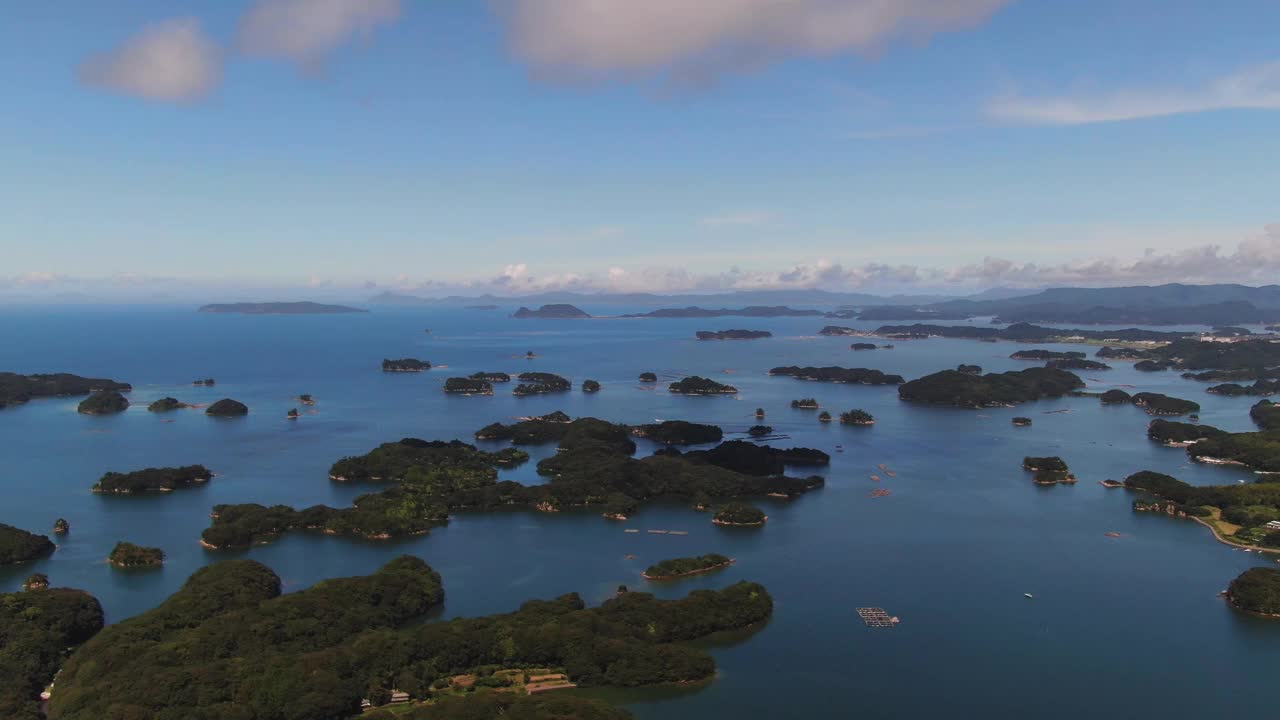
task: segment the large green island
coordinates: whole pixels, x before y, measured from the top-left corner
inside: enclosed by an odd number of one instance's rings
[[[0,409],[10,406],[22,404],[37,398],[76,396],[107,391],[129,392],[132,388],[130,384],[102,378],[89,378],[66,373],[24,375],[10,372],[0,372]]]
[[[39,558],[55,550],[57,546],[46,536],[33,533],[11,525],[0,523],[0,565],[19,563]]]
[[[979,376],[952,370],[945,370],[905,383],[899,387],[899,397],[904,401],[969,408],[1010,406],[1047,397],[1060,397],[1084,387],[1084,381],[1069,371],[1052,368],[1029,368],[1024,370],[988,374]]]
[[[712,553],[696,557],[679,558],[664,560],[649,567],[641,574],[646,580],[669,580],[691,575],[703,573],[727,567],[734,562],[732,558],[719,554]]]
[[[199,464],[179,467],[147,468],[126,473],[114,472],[106,472],[92,488],[93,492],[124,495],[154,492],[167,492],[206,483],[213,477],[213,473],[204,466]]]

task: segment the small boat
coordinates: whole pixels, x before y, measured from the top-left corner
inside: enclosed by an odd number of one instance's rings
[[[1025,597],[1032,600],[1033,596],[1031,593],[1024,593],[1024,597]]]

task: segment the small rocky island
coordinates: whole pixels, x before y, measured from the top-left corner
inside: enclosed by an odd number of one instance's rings
[[[1156,418],[1149,424],[1147,434],[1150,439],[1170,447],[1185,447],[1206,439],[1225,436],[1226,432],[1213,426],[1172,421]]]
[[[643,372],[639,375],[638,380],[643,383],[652,383],[657,382],[657,375],[652,372]]]
[[[858,409],[847,411],[840,414],[840,423],[845,424],[865,426],[874,425],[876,421],[872,415],[864,410]]]
[[[962,363],[956,367],[957,372],[973,375],[981,375],[983,370],[981,366],[974,364],[964,364]]]
[[[181,402],[175,398],[171,397],[164,397],[149,404],[147,409],[151,412],[167,412],[189,407],[191,406]]]
[[[747,503],[732,503],[719,509],[715,514],[712,521],[715,525],[728,526],[763,526],[768,518],[763,511],[756,507]]]
[[[736,339],[745,340],[768,338],[772,337],[772,333],[768,331],[737,329],[728,329],[730,330],[710,331],[697,331],[695,335],[697,340],[732,340]]]
[[[691,575],[703,573],[727,567],[734,562],[731,558],[720,554],[711,553],[702,556],[670,559],[664,560],[648,567],[642,574],[646,580],[669,580]]]
[[[540,372],[526,372],[518,375],[519,384],[513,389],[513,394],[517,396],[523,396],[571,391],[572,384],[568,379],[552,373]]]
[[[548,319],[574,319],[591,318],[589,314],[570,304],[544,304],[536,310],[521,306],[512,316],[516,318],[527,319],[533,318]]]
[[[739,391],[736,387],[698,376],[691,376],[672,383],[668,387],[668,391],[673,394],[694,395],[735,394]]]
[[[421,360],[414,358],[403,358],[399,359],[383,359],[381,367],[383,372],[421,372],[431,369],[432,366],[430,362]]]
[[[82,414],[97,415],[115,414],[126,411],[131,403],[118,391],[110,390],[95,393],[78,404],[77,411]]]
[[[482,372],[474,373],[468,377],[473,380],[480,380],[492,383],[506,383],[511,381],[511,377],[508,373],[502,372]]]
[[[107,494],[128,495],[155,492],[166,492],[198,485],[208,482],[214,474],[205,466],[197,464],[179,467],[167,467],[149,468],[125,473],[115,472],[106,472],[92,488],[93,492]]]
[[[214,378],[205,378],[193,381],[192,385],[199,386],[212,387],[216,385],[216,382]]]
[[[1023,459],[1022,467],[1026,470],[1034,473],[1033,480],[1038,485],[1051,485],[1061,483],[1069,484],[1077,481],[1076,477],[1070,473],[1067,463],[1057,456],[1037,457],[1028,456]]]
[[[451,377],[446,380],[443,386],[444,393],[470,395],[491,395],[495,393],[492,384],[487,380],[464,377]]]
[[[868,351],[877,349],[877,347],[874,343],[862,342],[855,342],[850,345],[850,349],[857,351]]]
[[[199,307],[197,312],[206,313],[237,314],[251,314],[255,315],[272,314],[292,315],[309,314],[334,314],[367,313],[368,310],[340,305],[324,304],[307,301],[294,302],[231,303],[217,304],[209,304]]]
[[[818,410],[820,406],[818,401],[814,398],[793,399],[790,404],[791,408],[795,409]]]
[[[898,385],[904,383],[904,377],[894,374],[887,374],[879,370],[866,368],[816,367],[783,366],[773,368],[768,371],[768,375],[787,376],[800,380],[849,384],[878,385]]]
[[[1022,416],[1015,416],[1011,421],[1014,426],[1020,427],[1024,427],[1032,425],[1032,419],[1028,417]]]
[[[582,382],[581,388],[582,392],[589,394],[599,392],[601,389],[601,385],[598,381],[591,379],[587,379]]]
[[[819,422],[824,423],[829,423],[832,421],[832,417],[829,412],[825,410],[819,413],[818,418]]]
[[[225,398],[212,403],[206,410],[206,415],[221,417],[227,417],[244,416],[248,414],[249,410],[245,404],[230,398]]]
[[[76,396],[106,391],[127,392],[133,390],[130,384],[102,378],[89,378],[66,373],[24,375],[8,372],[0,372],[0,409],[13,405],[19,405],[37,398]]]
[[[34,573],[27,577],[22,586],[22,590],[26,592],[39,591],[47,590],[50,586],[50,582],[48,576],[43,573]]]
[[[108,561],[113,567],[123,569],[157,568],[163,565],[165,558],[165,554],[160,548],[146,547],[123,541],[119,541],[108,556]]]
[[[47,536],[35,534],[14,526],[0,523],[0,565],[14,564],[36,559],[54,551],[57,547]]]
[[[1105,405],[1111,405],[1128,404],[1132,402],[1132,396],[1127,392],[1123,390],[1114,388],[1106,391],[1100,395],[1100,402]]]
[[[1160,415],[1171,416],[1182,415],[1199,412],[1201,406],[1195,402],[1172,397],[1158,393],[1140,392],[1131,396],[1131,402],[1135,405],[1143,408],[1149,415]]]
[[[53,528],[53,532],[58,535],[64,535],[70,532],[70,526],[68,521],[63,518],[58,518],[55,522]]]

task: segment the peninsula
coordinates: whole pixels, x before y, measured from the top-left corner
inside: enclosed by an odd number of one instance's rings
[[[36,587],[24,592],[0,593],[0,659],[0,716],[9,720],[40,720],[45,717],[40,698],[41,691],[50,685],[70,652],[104,628],[104,613],[100,602],[87,592],[65,588],[39,588],[40,581],[48,582],[48,578],[38,574],[28,580],[36,582]]]
[[[47,536],[32,533],[17,527],[0,523],[0,566],[29,561],[43,556],[55,550],[56,546]]]
[[[130,384],[107,379],[95,378],[88,378],[66,373],[24,375],[10,372],[0,372],[0,409],[13,405],[21,404],[37,398],[76,396],[107,391],[129,392],[133,389]]]
[[[1280,617],[1280,571],[1273,568],[1255,567],[1246,570],[1231,582],[1226,593],[1227,600],[1235,608],[1249,612],[1270,617]]]
[[[516,318],[527,319],[574,319],[591,318],[589,314],[570,304],[544,304],[536,310],[521,306],[512,316]]]
[[[340,305],[324,304],[307,301],[295,302],[230,303],[222,304],[207,304],[198,308],[198,312],[205,313],[236,314],[251,314],[255,315],[272,314],[288,315],[368,313],[368,310]]]

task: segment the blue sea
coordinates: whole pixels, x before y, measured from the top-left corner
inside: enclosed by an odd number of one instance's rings
[[[1190,464],[1182,450],[1157,446],[1144,436],[1150,417],[1131,406],[1104,407],[1094,398],[1069,398],[981,411],[913,406],[898,401],[896,388],[809,383],[765,374],[778,364],[871,367],[912,378],[968,362],[992,372],[1031,366],[1007,357],[1020,345],[953,340],[898,341],[892,350],[852,352],[849,338],[819,337],[823,318],[515,320],[504,310],[386,309],[359,315],[251,316],[202,314],[185,307],[0,307],[0,371],[73,373],[133,383],[130,410],[110,418],[77,415],[77,398],[47,399],[0,411],[0,521],[46,534],[61,516],[73,527],[48,559],[0,570],[0,586],[14,590],[32,571],[97,595],[114,623],[156,606],[199,567],[231,557],[250,557],[273,567],[291,592],[330,577],[368,573],[399,553],[419,555],[445,576],[445,618],[513,611],[522,601],[575,591],[597,604],[623,584],[669,598],[746,579],[766,584],[776,601],[775,617],[763,627],[708,643],[721,669],[715,681],[697,687],[602,693],[629,706],[641,719],[986,717],[1093,718],[1271,716],[1280,701],[1280,623],[1233,612],[1217,595],[1241,570],[1273,560],[1222,545],[1197,523],[1131,512],[1132,494],[1096,483],[1150,468],[1201,485],[1253,480],[1236,468]],[[468,440],[483,424],[554,411],[631,423],[683,418],[745,432],[760,406],[786,446],[816,447],[833,454],[825,488],[791,502],[764,503],[771,521],[759,530],[715,528],[706,515],[679,504],[648,506],[624,524],[591,512],[462,514],[423,538],[381,543],[295,533],[243,553],[205,551],[197,541],[215,503],[345,504],[369,488],[341,486],[326,477],[333,461],[403,437]],[[1082,373],[1094,391],[1125,385],[1198,401],[1203,422],[1229,430],[1249,430],[1249,398],[1218,397],[1174,373],[1143,374],[1117,362],[1114,370]],[[203,462],[218,474],[207,486],[156,497],[101,497],[88,490],[104,472]],[[554,371],[575,381],[571,394],[518,398],[500,384],[494,396],[458,397],[440,392],[445,378],[480,371]],[[657,560],[711,552],[737,558],[732,568],[674,583],[646,584],[639,572]],[[121,572],[103,561],[118,539],[162,547],[169,559],[160,572]],[[154,415],[145,406],[163,395],[198,404],[230,396],[251,407],[247,418],[214,419],[195,409]],[[1062,455],[1081,480],[1074,486],[1036,487],[1019,465],[1024,455]],[[831,413],[862,407],[878,419],[874,427],[824,425],[789,402],[815,396]],[[738,386],[740,395],[708,398],[669,395],[664,383],[695,373]],[[695,330],[764,329],[775,337],[756,341],[695,341]],[[418,357],[438,366],[422,374],[380,372],[382,358]],[[902,620],[894,629],[865,628],[855,611],[863,606],[882,607]],[[523,483],[540,482],[531,463],[502,474]],[[635,382],[643,370],[660,374],[658,390]],[[604,385],[594,396],[576,390],[588,377]],[[1030,428],[1011,427],[1015,414],[1034,418]],[[583,306],[589,312],[617,315],[627,309]],[[647,534],[646,529],[687,530],[687,536]],[[316,396],[314,408],[297,406],[301,392]],[[190,384],[204,376],[217,379],[212,389]],[[554,452],[551,446],[532,449],[535,460]],[[294,422],[284,416],[295,406],[305,414]]]

